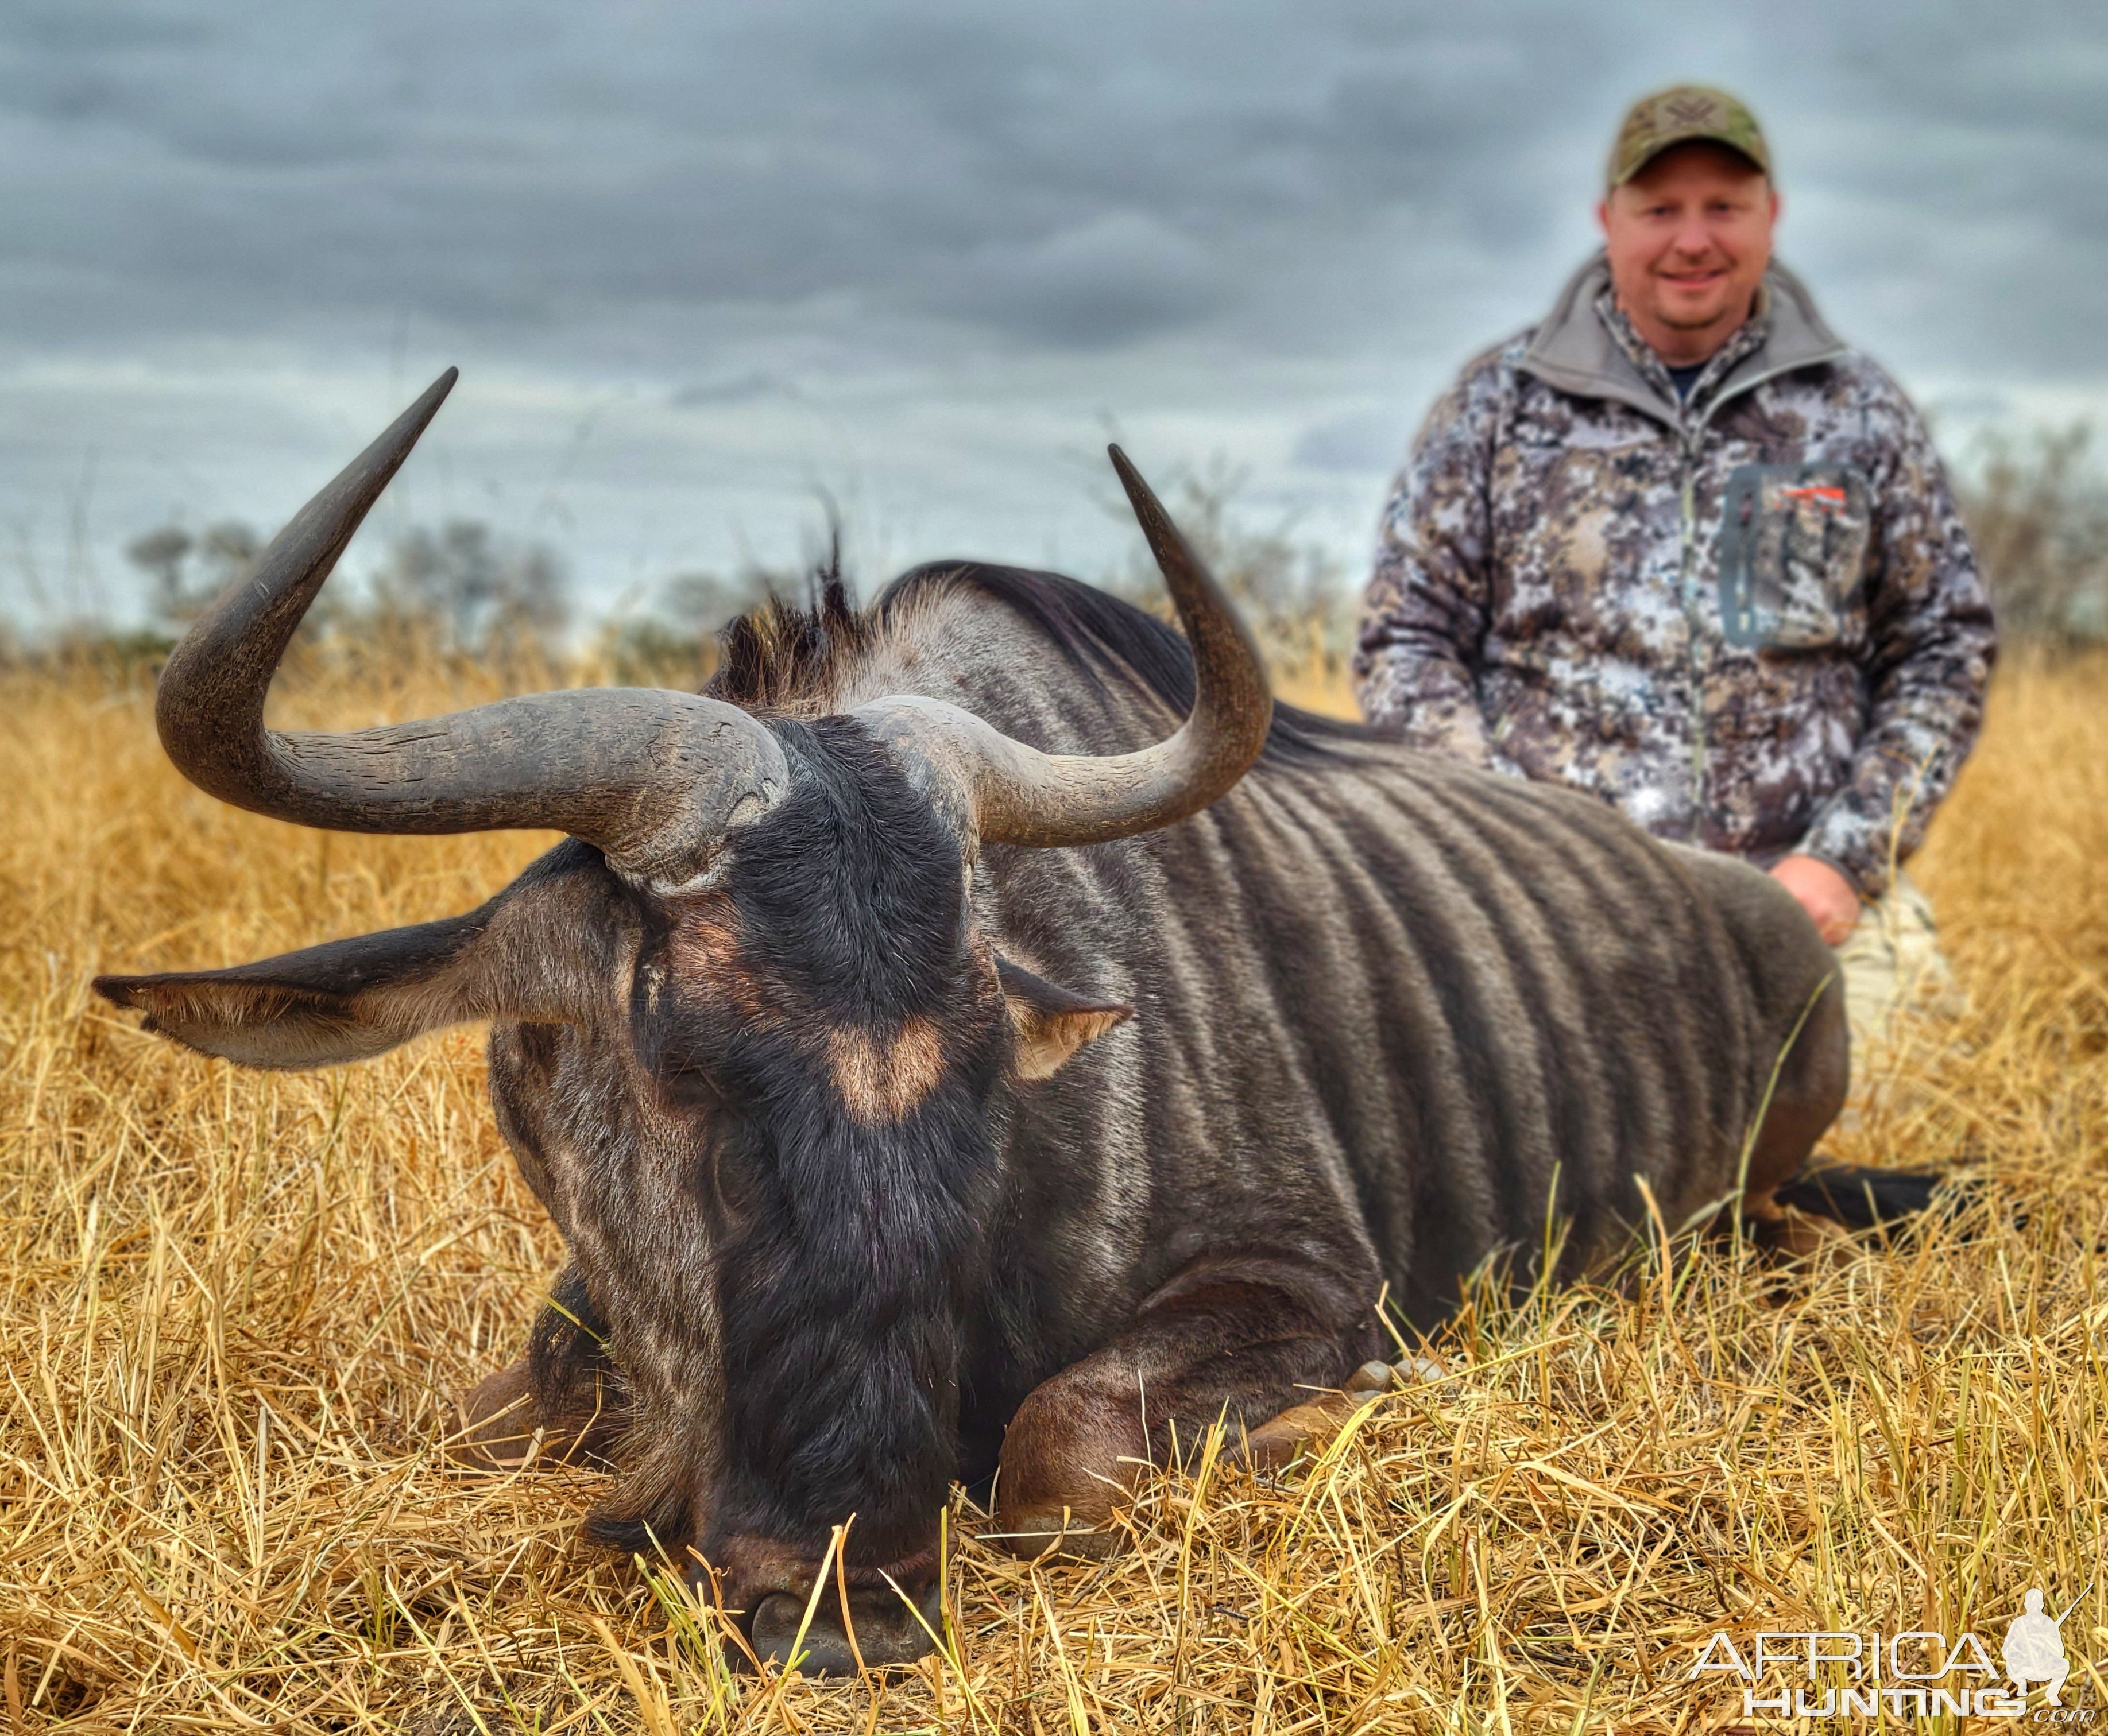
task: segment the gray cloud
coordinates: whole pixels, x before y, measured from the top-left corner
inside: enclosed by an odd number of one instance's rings
[[[946,263],[922,291],[923,304],[935,311],[966,313],[1016,337],[1063,349],[1103,349],[1204,318],[1227,299],[1229,265],[1194,238],[1143,214],[1115,209],[1092,218],[1076,227],[1019,245],[993,244]]]
[[[758,543],[794,542],[815,483],[864,503],[874,557],[971,551],[1103,564],[1119,533],[1086,499],[1079,465],[1110,417],[1169,461],[1229,453],[1258,491],[1357,555],[1399,443],[1457,364],[1533,315],[1591,242],[1588,210],[1617,110],[1641,89],[1691,74],[1742,89],[1772,128],[1789,207],[1781,245],[1842,329],[1942,402],[2082,408],[2103,392],[2108,357],[2093,292],[2108,263],[2108,16],[2090,4],[1975,7],[1796,1],[1743,10],[1631,0],[1610,8],[1499,0],[1468,8],[1372,0],[1149,8],[1099,0],[1029,11],[956,0],[580,7],[537,0],[325,6],[318,0],[20,0],[0,17],[0,379],[18,412],[0,434],[0,522],[54,571],[89,475],[91,541],[104,551],[173,505],[263,519],[291,504],[439,362],[466,362],[469,381],[405,483],[494,511],[556,492],[589,577],[610,592],[665,564],[727,564]]]
[[[1399,465],[1403,456],[1409,432],[1403,412],[1394,408],[1351,412],[1313,425],[1299,434],[1292,451],[1292,462],[1314,470],[1363,475]]]

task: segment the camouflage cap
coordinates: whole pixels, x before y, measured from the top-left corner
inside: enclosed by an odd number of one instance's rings
[[[1673,145],[1696,140],[1718,142],[1742,155],[1768,176],[1772,171],[1768,146],[1754,116],[1738,99],[1715,88],[1687,84],[1673,87],[1640,99],[1628,112],[1619,131],[1609,160],[1606,186],[1612,190],[1627,182],[1660,153]]]

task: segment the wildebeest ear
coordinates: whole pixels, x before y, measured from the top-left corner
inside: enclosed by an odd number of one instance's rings
[[[205,1053],[259,1068],[316,1068],[372,1057],[432,1029],[480,1019],[572,1023],[612,995],[615,927],[607,919],[604,867],[579,845],[561,845],[484,906],[464,915],[349,938],[222,970],[95,978],[93,988],[113,1003],[146,1012],[144,1028]]]
[[[1048,982],[999,956],[997,961],[998,980],[1007,1005],[1016,1037],[1015,1050],[1017,1073],[1026,1080],[1044,1079],[1054,1073],[1084,1044],[1099,1037],[1133,1015],[1132,1005],[1092,999]]]

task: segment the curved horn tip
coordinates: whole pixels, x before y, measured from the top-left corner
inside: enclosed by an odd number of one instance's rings
[[[1117,442],[1108,445],[1108,456],[1136,513],[1146,524],[1151,514],[1169,522],[1169,515],[1149,485]]]
[[[1200,568],[1200,564],[1171,515],[1118,444],[1109,445],[1108,452],[1147,544],[1176,596],[1179,586],[1172,572],[1173,566]]]
[[[333,516],[349,511],[337,546],[338,551],[419,441],[458,380],[459,369],[449,366],[316,497],[287,527],[288,534],[319,508]]]
[[[420,434],[448,396],[459,378],[458,367],[450,366],[444,370],[399,420],[399,423],[413,423]]]
[[[459,369],[450,365],[408,406],[349,468],[354,470],[371,461],[392,453],[389,476],[426,430],[458,380]]]

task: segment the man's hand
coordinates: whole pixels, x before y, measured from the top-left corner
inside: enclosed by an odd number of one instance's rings
[[[1808,856],[1792,855],[1781,859],[1770,871],[1808,911],[1824,942],[1833,947],[1841,944],[1857,924],[1862,909],[1856,890],[1841,874],[1823,861]]]

